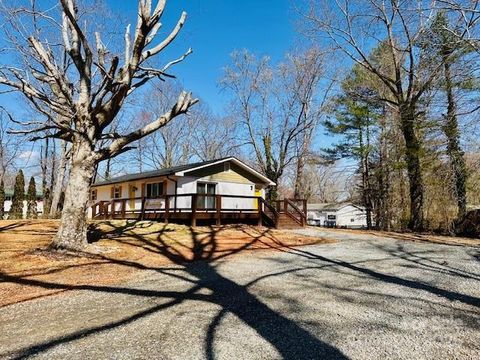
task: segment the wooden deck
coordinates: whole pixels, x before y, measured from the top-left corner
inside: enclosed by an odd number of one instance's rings
[[[192,194],[181,194],[177,195],[165,195],[155,198],[122,198],[109,201],[99,201],[91,206],[91,219],[131,219],[186,223],[195,226],[199,223],[204,223],[220,225],[227,223],[248,223],[260,226],[264,225],[274,227],[303,227],[306,223],[306,200],[286,199],[270,204],[261,197],[237,195],[214,195]]]

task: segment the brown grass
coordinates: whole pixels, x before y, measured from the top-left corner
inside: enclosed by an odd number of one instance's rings
[[[252,251],[266,251],[279,250],[283,247],[332,242],[324,239],[295,235],[277,230],[244,226],[206,227],[191,228],[186,226],[149,222],[105,221],[92,224],[90,234],[93,243],[89,245],[84,254],[54,253],[45,250],[57,230],[58,220],[32,220],[30,221],[0,221],[0,275],[2,279],[0,286],[0,307],[23,301],[67,291],[71,287],[82,285],[102,285],[118,283],[127,280],[140,271],[147,269],[157,269],[174,263],[179,264],[197,260],[217,261],[231,255],[246,254]],[[50,284],[62,286],[48,286]]]

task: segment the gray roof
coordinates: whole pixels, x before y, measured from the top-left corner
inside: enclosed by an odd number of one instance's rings
[[[141,179],[163,176],[173,175],[178,172],[185,171],[191,168],[194,168],[223,160],[224,159],[217,159],[213,160],[194,163],[185,165],[181,165],[167,168],[144,172],[123,175],[106,180],[94,182],[93,186],[105,185],[118,183]]]
[[[109,179],[95,182],[92,186],[97,186],[113,184],[137,180],[157,177],[162,176],[167,176],[185,172],[200,167],[206,166],[206,165],[218,163],[224,161],[231,160],[239,164],[240,164],[251,172],[257,174],[255,175],[271,185],[274,184],[273,182],[264,176],[235,157],[230,156],[228,157],[206,161],[177,166],[156,170],[145,172],[124,175]]]

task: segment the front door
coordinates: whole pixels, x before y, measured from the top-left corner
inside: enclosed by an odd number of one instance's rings
[[[261,197],[262,194],[261,189],[262,188],[255,187],[255,197]],[[259,209],[260,203],[259,199],[255,199],[256,205],[256,209]]]
[[[135,208],[135,199],[136,195],[135,188],[136,190],[135,185],[129,185],[129,200],[130,198],[129,204],[130,210],[134,210]]]
[[[216,188],[216,184],[210,183],[205,183],[197,182],[197,195],[198,193],[197,202],[197,209],[215,209],[215,200]]]

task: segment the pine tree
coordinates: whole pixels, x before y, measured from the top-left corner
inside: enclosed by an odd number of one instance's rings
[[[37,217],[37,209],[36,190],[36,186],[34,177],[31,177],[28,188],[27,199],[27,219],[36,219]]]
[[[5,191],[3,177],[0,181],[0,220],[2,220],[4,219],[5,211]]]
[[[23,203],[25,195],[25,182],[23,173],[20,169],[15,179],[15,184],[11,207],[9,213],[9,219],[23,219]]]

